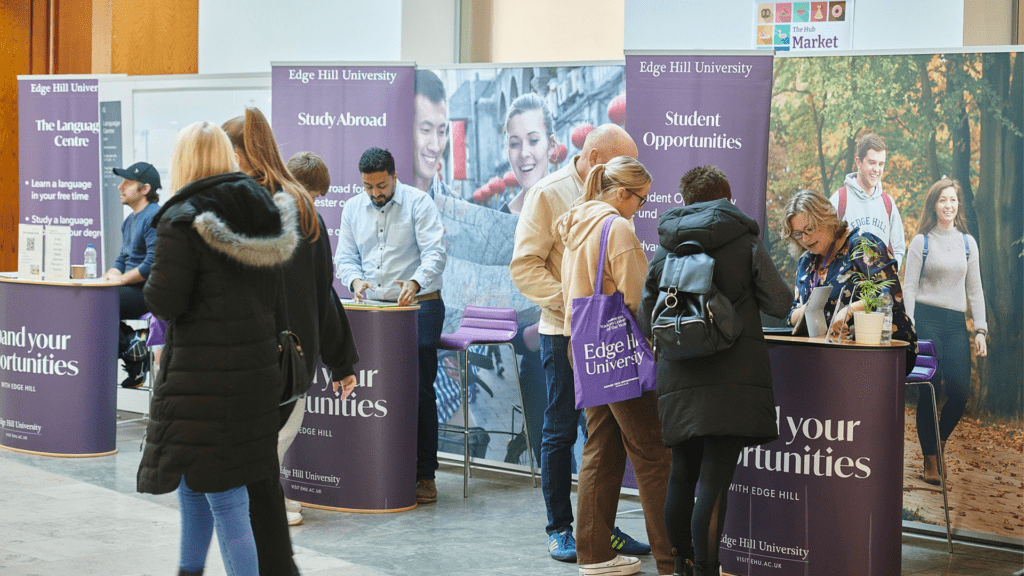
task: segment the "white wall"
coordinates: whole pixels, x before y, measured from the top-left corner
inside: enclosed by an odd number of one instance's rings
[[[755,0],[722,0],[708,1],[686,0],[625,0],[625,50],[683,50],[710,49],[749,50],[753,48]],[[853,49],[861,51],[959,47],[963,45],[964,27],[964,0],[853,0]]]
[[[455,46],[456,32],[456,14],[458,2],[454,0],[404,0],[402,4],[402,30],[401,61],[416,61],[421,66],[429,67],[433,65],[451,64],[456,62]]]
[[[491,61],[500,63],[527,62],[567,62],[623,59],[622,33],[624,22],[623,0],[490,0],[492,13],[491,40]]]
[[[199,55],[198,70],[200,74],[252,72],[269,72],[271,61],[398,61],[401,57],[402,31],[402,0],[294,0],[287,2],[276,0],[199,0]]]

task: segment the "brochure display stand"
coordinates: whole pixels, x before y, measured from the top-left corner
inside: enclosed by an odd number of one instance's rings
[[[756,576],[773,574],[884,576],[900,573],[904,414],[905,342],[895,341],[890,345],[827,344],[823,338],[767,336],[780,438],[766,445],[744,448],[729,492],[728,509],[719,558],[726,573]]]
[[[415,508],[418,390],[417,306],[346,306],[346,311],[361,360],[355,367],[357,386],[345,400],[333,391],[329,370],[319,364],[316,377],[305,399],[306,412],[300,429],[281,466],[282,485],[286,496],[306,506],[351,512],[398,512]]]
[[[100,281],[54,284],[19,280],[0,275],[0,447],[47,456],[101,456],[115,453],[117,334],[119,295],[117,286]]]

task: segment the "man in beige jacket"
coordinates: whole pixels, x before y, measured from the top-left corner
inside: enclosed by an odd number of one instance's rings
[[[557,560],[576,563],[576,547],[572,532],[573,514],[570,500],[573,465],[573,447],[577,439],[580,411],[575,409],[574,379],[568,357],[569,337],[563,335],[564,323],[561,265],[564,246],[552,229],[553,223],[568,210],[582,192],[584,182],[592,167],[618,156],[638,157],[638,150],[633,140],[619,125],[605,124],[594,129],[587,137],[580,153],[562,168],[540,180],[527,192],[515,233],[515,244],[510,269],[513,282],[522,294],[540,306],[542,313],[538,329],[541,340],[541,355],[546,377],[548,399],[542,432],[541,457],[542,486],[548,516],[549,554]],[[650,547],[634,540],[616,528],[612,535],[613,547],[620,552],[633,555],[650,553]]]

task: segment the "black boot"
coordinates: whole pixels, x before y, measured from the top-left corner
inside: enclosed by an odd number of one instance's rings
[[[674,560],[674,568],[672,576],[694,576],[694,563],[692,557],[687,557],[679,554],[678,550],[675,547],[670,550]]]
[[[672,576],[694,576],[694,565],[692,560],[677,556],[674,558],[675,564],[674,570]]]
[[[179,571],[178,576],[202,576],[204,571],[202,569],[198,572],[187,572],[183,569],[179,568]]]
[[[717,562],[695,562],[693,568],[693,576],[720,576],[720,564]]]

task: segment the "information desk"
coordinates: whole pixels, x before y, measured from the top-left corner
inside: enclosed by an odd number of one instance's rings
[[[827,344],[823,339],[767,336],[780,438],[770,444],[744,449],[730,489],[727,516],[721,542],[720,559],[725,573],[746,575],[857,576],[890,576],[900,574],[904,412],[905,341],[886,345]]]
[[[419,306],[377,308],[345,305],[360,360],[356,366],[357,386],[344,402],[333,390],[329,372],[322,364],[318,364],[317,375],[305,399],[306,413],[299,432],[281,464],[282,486],[287,497],[312,507],[353,512],[398,512],[415,508],[416,458],[418,407],[418,373],[417,320]]]
[[[42,455],[76,457],[109,455],[116,452],[116,401],[117,329],[119,313],[119,291],[116,285],[101,281],[77,281],[62,284],[20,280],[0,276],[0,447]]]

